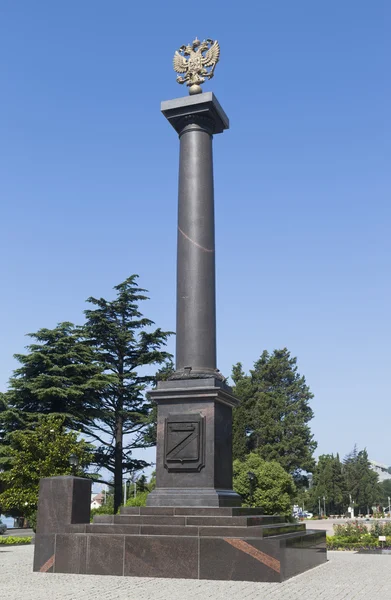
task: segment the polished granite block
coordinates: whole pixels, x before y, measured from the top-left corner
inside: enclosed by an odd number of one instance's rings
[[[280,550],[278,542],[258,540],[252,539],[250,542],[242,539],[222,538],[209,539],[200,539],[200,569],[199,578],[213,580],[227,580],[277,582],[281,580]]]
[[[152,524],[161,525],[186,525],[186,517],[174,516],[164,516],[147,515],[149,516],[137,515],[133,516],[129,515],[114,515],[114,524],[137,524],[154,525]]]
[[[67,573],[86,574],[87,546],[88,537],[84,534],[56,534],[55,561],[54,572],[59,573]]]
[[[37,533],[35,537],[33,571],[44,572],[53,573],[54,560],[55,534],[39,534]]]
[[[164,535],[185,536],[189,536],[191,537],[199,535],[197,527],[176,526],[168,525],[141,525],[141,535]]]
[[[79,477],[65,476],[57,476],[59,477],[44,478],[40,479],[38,508],[37,515],[37,533],[43,534],[64,532],[69,524],[89,523],[90,517],[91,480]]]
[[[118,526],[119,525],[109,524],[94,523],[86,526],[86,533],[101,534],[115,534],[136,535],[140,535],[141,525],[130,525],[126,524]]]
[[[125,552],[124,575],[130,576],[149,577],[159,577],[193,579],[198,579],[198,539],[189,537],[161,536],[157,537],[153,536],[141,536],[136,538],[127,537],[125,541]]]
[[[123,576],[125,535],[88,535],[87,562],[87,574],[112,575]]]
[[[92,522],[97,523],[114,524],[114,515],[95,515]]]
[[[243,527],[238,526],[226,527],[211,526],[211,527],[159,525],[86,524],[87,533],[51,534],[37,534],[34,570],[44,572],[161,577],[256,581],[281,581],[321,564],[327,560],[325,538],[325,532],[314,531],[286,534],[263,539],[263,526]]]

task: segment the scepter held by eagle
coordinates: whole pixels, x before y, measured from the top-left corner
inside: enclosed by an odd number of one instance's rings
[[[191,44],[181,46],[174,54],[173,63],[174,70],[178,73],[185,74],[182,76],[178,75],[176,79],[179,84],[186,84],[189,88],[190,95],[201,93],[202,91],[201,84],[205,83],[205,79],[211,79],[214,75],[214,71],[217,63],[220,57],[220,49],[218,41],[207,39],[202,42],[196,38]]]

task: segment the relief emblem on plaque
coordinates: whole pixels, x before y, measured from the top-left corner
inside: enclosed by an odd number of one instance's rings
[[[204,432],[205,426],[204,421],[206,419],[199,414],[174,414],[168,416],[165,420],[165,441],[164,464],[165,468],[170,472],[189,472],[200,471],[204,466],[204,450],[205,440]]]

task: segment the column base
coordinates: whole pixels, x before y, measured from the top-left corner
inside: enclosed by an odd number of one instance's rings
[[[239,507],[241,504],[241,496],[232,490],[221,490],[206,488],[196,489],[198,488],[159,488],[152,491],[147,498],[147,506],[156,507],[221,507]]]

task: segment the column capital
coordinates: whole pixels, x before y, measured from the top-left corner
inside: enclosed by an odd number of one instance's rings
[[[229,128],[229,120],[217,99],[212,92],[205,92],[205,93],[173,99],[161,103],[161,111],[179,135],[184,127],[188,125],[193,117],[194,122],[201,125],[203,121],[208,123],[208,129],[210,128],[212,134],[218,134]]]

